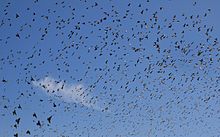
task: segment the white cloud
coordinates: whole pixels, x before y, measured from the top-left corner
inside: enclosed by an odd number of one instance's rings
[[[65,81],[57,80],[53,78],[49,77],[45,77],[44,79],[41,79],[37,81],[33,81],[33,85],[37,87],[39,87],[45,91],[48,95],[60,98],[66,102],[72,102],[80,104],[87,107],[99,110],[101,110],[101,109],[97,104],[97,100],[95,100],[88,92],[87,93],[83,84],[67,84]]]

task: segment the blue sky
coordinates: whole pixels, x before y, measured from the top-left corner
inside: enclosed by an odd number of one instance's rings
[[[51,137],[55,136],[74,137],[192,137],[220,137],[220,128],[219,65],[219,45],[218,40],[220,35],[219,18],[219,1],[215,0],[209,1],[202,0],[198,1],[185,0],[153,1],[140,0],[136,1],[118,1],[114,0],[104,1],[69,0],[65,1],[43,1],[39,0],[31,1],[26,0],[22,1],[1,1],[0,28],[0,79],[0,136],[4,137],[13,136],[40,136]]]

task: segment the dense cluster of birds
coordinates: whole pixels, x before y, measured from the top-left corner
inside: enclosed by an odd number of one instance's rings
[[[208,23],[208,17],[212,14],[212,10],[208,8],[201,11],[192,13],[169,13],[167,6],[162,6],[165,1],[154,6],[150,0],[144,1],[121,2],[113,1],[93,1],[81,0],[73,2],[67,1],[57,1],[46,2],[35,0],[28,4],[20,5],[14,1],[8,2],[1,6],[0,35],[0,65],[0,96],[0,136],[12,136],[16,137],[25,136],[112,136],[120,137],[131,136],[173,136],[210,136],[216,137],[220,135],[220,88],[219,84],[220,76],[220,49],[218,39],[214,34],[214,27]],[[84,84],[76,98],[82,101],[68,101],[62,98],[58,93],[67,89],[69,83]],[[46,84],[42,83],[42,79],[54,76],[55,80]],[[197,9],[199,2],[190,2],[192,8]],[[40,91],[44,89],[49,96]],[[50,87],[55,85],[55,90]]]

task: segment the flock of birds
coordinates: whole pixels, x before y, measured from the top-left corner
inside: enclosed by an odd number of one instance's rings
[[[121,137],[130,136],[211,136],[220,137],[220,90],[219,86],[220,74],[220,49],[218,39],[214,34],[214,27],[207,23],[208,18],[212,11],[208,8],[196,13],[167,14],[167,7],[159,6],[154,7],[151,0],[136,2],[119,2],[110,0],[106,2],[81,0],[73,2],[65,1],[52,1],[48,3],[41,1],[35,0],[26,5],[23,5],[17,10],[10,7],[19,6],[13,1],[6,3],[2,7],[0,28],[1,32],[0,41],[1,45],[0,66],[1,79],[0,88],[0,136],[12,136],[16,137],[25,136],[113,136]],[[82,102],[62,100],[62,96],[52,96],[68,88],[68,83],[81,84],[85,85],[77,97]],[[54,82],[59,85],[53,91],[49,84],[55,84],[50,81],[46,84],[40,82],[43,78],[54,77]],[[190,6],[196,9],[199,3],[192,1]],[[42,90],[51,94],[46,97]]]

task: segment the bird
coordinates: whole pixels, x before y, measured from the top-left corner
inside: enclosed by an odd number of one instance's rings
[[[7,83],[7,80],[3,79],[2,80],[3,83]]]
[[[28,131],[27,129],[26,134],[30,134],[29,135],[31,134],[29,130]]]
[[[47,120],[50,124],[51,122],[52,116],[51,116],[47,118]]]
[[[18,2],[12,1],[3,3],[0,24],[2,31],[0,40],[2,51],[0,55],[0,70],[2,78],[0,86],[0,105],[1,109],[0,117],[3,121],[3,125],[0,129],[2,136],[21,136],[25,135],[38,136],[129,136],[172,136],[191,136],[195,134],[207,136],[218,136],[218,124],[212,123],[219,120],[219,112],[218,108],[219,100],[219,52],[217,31],[219,26],[214,25],[215,21],[209,20],[211,16],[216,17],[217,11],[212,9],[210,5],[197,1],[190,2],[184,1],[179,2],[169,1],[154,2],[149,0],[145,1],[104,1],[96,1],[78,0],[69,2],[65,1],[35,1]],[[182,10],[182,5],[187,5],[188,10]],[[4,124],[7,120],[12,121]],[[175,6],[176,10],[172,11]]]
[[[16,14],[16,18],[19,18],[19,16],[20,15]]]
[[[42,126],[40,121],[38,120],[36,124],[37,126],[41,127]]]

